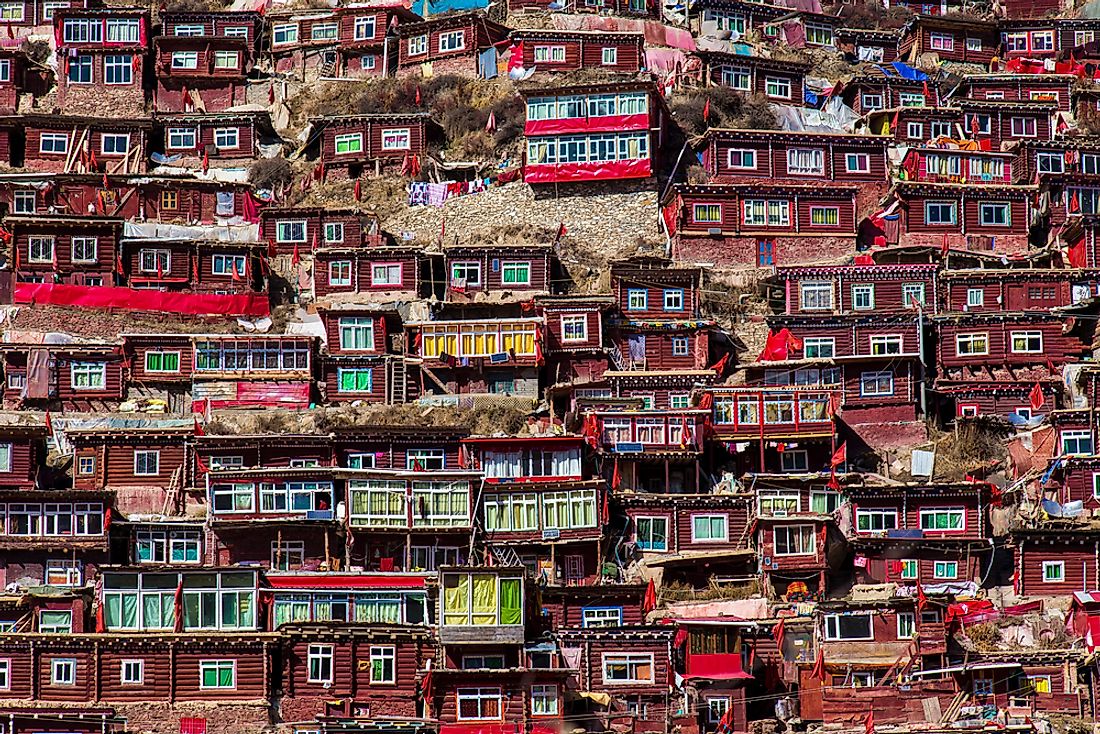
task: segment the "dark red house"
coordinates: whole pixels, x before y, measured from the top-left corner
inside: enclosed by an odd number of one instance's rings
[[[326,178],[347,178],[356,179],[366,174],[379,175],[383,169],[401,168],[402,172],[411,171],[424,156],[430,131],[433,126],[428,113],[378,113],[372,114],[329,116],[310,119],[310,126],[317,137],[319,149],[318,156]]]
[[[145,113],[146,96],[143,83],[145,56],[150,46],[149,38],[150,20],[149,11],[138,8],[111,8],[85,9],[63,8],[55,11],[53,21],[59,59],[57,103],[64,109],[79,110],[85,114],[106,117],[125,115],[139,116]]]
[[[645,66],[643,34],[633,32],[613,32],[573,30],[514,30],[511,36],[515,45],[512,53],[517,53],[516,48],[522,50],[522,64],[524,68],[547,72],[570,71],[598,68],[621,73],[635,73]]]

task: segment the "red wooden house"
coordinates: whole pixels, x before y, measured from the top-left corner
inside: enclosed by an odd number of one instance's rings
[[[886,184],[889,180],[886,141],[878,137],[829,133],[716,129],[711,128],[704,136],[701,146],[703,150],[703,164],[711,183],[732,183],[747,180],[777,180],[797,182],[824,181],[843,183],[869,183]]]
[[[268,12],[267,19],[270,29],[270,50],[276,70],[283,73],[299,70],[304,76],[308,69],[322,76],[363,77],[390,75],[395,71],[398,56],[396,39],[386,35],[392,24],[416,22],[423,19],[401,4],[357,4],[344,7],[304,12],[300,9]]]
[[[110,8],[88,9],[61,8],[55,11],[53,21],[59,59],[58,80],[58,103],[63,109],[78,110],[91,116],[144,115],[146,99],[143,82],[145,55],[149,48],[150,11],[137,8]]]
[[[39,474],[46,458],[46,441],[48,432],[44,426],[25,424],[8,424],[0,428],[0,488],[26,491],[36,489],[38,485]]]
[[[536,295],[547,295],[557,290],[552,284],[556,259],[551,245],[500,245],[454,244],[443,248],[445,270],[447,277],[445,300],[457,303],[510,300],[527,300]]]
[[[644,595],[647,584],[637,583],[606,583],[592,586],[547,586],[541,590],[541,612],[553,630],[562,627],[589,628],[604,626],[637,625],[644,622]]]
[[[551,72],[598,68],[613,72],[636,73],[645,67],[644,46],[644,37],[642,33],[572,30],[514,30],[511,35],[516,47],[522,51],[522,66],[526,69]]]
[[[268,335],[264,336],[212,334],[194,336],[194,358],[192,396],[196,408],[272,407],[303,408],[311,403],[313,395],[313,364],[315,356],[314,337],[302,335]]]
[[[431,75],[448,74],[487,79],[495,78],[497,74],[496,56],[509,36],[509,29],[487,18],[483,12],[473,11],[432,18],[418,22],[400,23],[396,28],[398,48],[397,76],[429,76],[424,70],[425,64],[431,71]]]
[[[346,303],[334,300],[319,307],[326,334],[325,348],[319,360],[319,384],[328,402],[406,403],[418,393],[417,375],[406,362],[406,356],[397,353],[389,343],[390,339],[400,335],[400,326],[395,304],[362,304]],[[400,297],[382,291],[380,297]]]
[[[945,138],[952,139],[959,134],[963,120],[962,110],[957,107],[929,107],[913,105],[875,111],[868,114],[868,126],[873,134],[891,136],[897,145],[918,146],[925,146],[930,142]],[[992,149],[990,142],[986,142],[982,149]]]
[[[1023,596],[1062,596],[1097,588],[1097,569],[1100,565],[1100,538],[1096,530],[1081,526],[1072,530],[1052,525],[1048,527],[1013,529],[1010,536],[1015,558],[1014,591]]]
[[[107,343],[85,343],[61,345],[5,343],[0,349],[3,354],[4,372],[7,377],[2,398],[5,405],[37,408],[58,407],[62,410],[74,411],[91,410],[112,410],[122,401],[124,390],[122,379],[123,370],[121,349],[118,345]]]
[[[1064,330],[1062,316],[1048,312],[1032,311],[1024,313],[1006,311],[990,314],[968,314],[964,316],[944,316],[937,319],[938,342],[937,359],[941,369],[986,367],[994,365],[1012,367],[1046,364],[1050,360],[1070,362],[1079,360],[1091,350],[1089,342],[1079,333],[1068,333]]]
[[[432,124],[428,113],[376,113],[371,114],[328,116],[310,119],[310,124],[317,137],[318,155],[325,177],[358,179],[365,174],[379,175],[384,170],[400,167],[403,172],[412,168],[412,161],[419,160],[424,156]]]
[[[225,11],[169,11],[160,15],[163,36],[189,37],[236,38],[244,39],[247,44],[249,56],[254,57],[260,40],[263,14],[253,11],[235,10]]]
[[[8,7],[8,11],[3,21],[3,25],[11,29],[13,37],[21,38],[36,30],[38,26],[51,26],[55,12],[60,9],[87,7],[88,3],[84,0],[59,0],[55,3],[42,0],[13,0]]]
[[[264,243],[221,240],[152,238],[128,238],[121,243],[119,257],[122,264],[127,285],[133,288],[155,288],[166,291],[184,291],[194,293],[231,294],[263,293],[265,281],[262,263],[268,247]]]
[[[376,219],[355,209],[336,209],[313,207],[266,207],[260,214],[260,239],[274,244],[274,251],[280,255],[292,255],[295,251],[302,257],[322,247],[334,247],[357,248],[366,246],[377,247],[383,244]]]
[[[854,249],[857,220],[857,199],[862,186],[794,184],[675,184],[663,204],[663,215],[673,238],[674,257],[681,260],[729,265],[736,264],[763,267],[848,254]],[[807,248],[806,241],[813,241],[813,247]]]
[[[963,89],[960,93],[973,100],[1023,102],[1042,102],[1055,104],[1058,111],[1066,112],[1071,109],[1072,95],[1078,79],[1074,74],[1009,74],[974,75],[966,77]]]
[[[1024,183],[1040,182],[1046,179],[1060,182],[1062,174],[1094,175],[1100,173],[1100,145],[1088,140],[1076,140],[1072,138],[1065,138],[1053,141],[1022,141],[1015,152],[1017,156],[1014,171],[1017,181]]]
[[[157,114],[154,119],[155,150],[163,154],[170,164],[189,167],[238,168],[247,165],[256,157],[259,143],[277,140],[269,113],[250,111],[203,114]]]
[[[17,112],[20,94],[28,87],[24,77],[28,64],[28,57],[24,51],[9,48],[0,50],[0,114],[11,115]]]
[[[896,184],[892,196],[900,205],[901,222],[897,235],[887,232],[887,244],[942,246],[945,242],[951,247],[1007,253],[1023,251],[1029,246],[1029,204],[1036,190],[1035,186],[991,185],[974,186],[960,183],[900,183]],[[890,240],[894,235],[898,238],[896,242]]]
[[[760,95],[775,103],[802,106],[804,102],[804,78],[813,67],[806,63],[713,51],[697,52],[703,61],[704,69],[703,74],[707,84],[719,85],[749,95]]]
[[[994,56],[1000,43],[1000,37],[995,23],[973,19],[924,15],[916,15],[903,27],[898,49],[901,58],[915,60],[920,54],[935,53],[941,61],[953,61],[988,65]]]
[[[707,586],[711,578],[750,577],[756,571],[756,556],[751,546],[749,528],[752,499],[743,495],[682,494],[637,492],[620,494],[616,499],[626,515],[629,525],[630,556],[641,561],[649,569],[663,569],[663,584],[676,580],[699,588]]]
[[[91,286],[116,284],[116,273],[121,276],[117,266],[123,223],[120,219],[88,216],[84,217],[10,216],[5,219],[5,225],[12,234],[12,261],[14,274],[20,282],[64,283]]]
[[[670,115],[655,85],[644,82],[616,82],[595,85],[591,84],[549,88],[528,88],[521,91],[526,106],[524,180],[531,184],[637,178],[647,178],[655,174]]]
[[[900,34],[896,30],[884,29],[869,29],[842,27],[836,29],[834,34],[837,48],[848,57],[875,63],[889,63],[897,59],[897,47]]]
[[[19,118],[24,134],[23,157],[12,164],[36,170],[63,173],[94,173],[101,172],[111,174],[138,173],[147,170],[147,155],[151,125],[148,119],[122,119],[109,117],[72,117],[52,115],[48,116],[27,116]],[[79,109],[75,106],[68,109]]]
[[[959,99],[953,103],[963,111],[963,129],[972,137],[983,143],[988,139],[992,150],[1002,149],[1004,142],[1033,140],[1046,141],[1054,139],[1055,125],[1054,121],[1059,103],[1052,101],[1031,101],[1023,102]]]
[[[156,78],[154,101],[157,111],[170,112],[218,112],[247,102],[245,77],[250,73],[253,58],[252,43],[247,37],[168,35],[153,39],[154,71]]]
[[[1065,52],[1076,49],[1083,50],[1096,41],[1097,33],[1100,29],[1100,24],[1095,19],[1085,18],[1061,18],[1055,17],[1039,18],[1044,12],[1037,12],[1032,19],[1024,20],[1011,19],[1000,21],[1001,36],[1005,47],[1005,58],[1016,58],[1037,59],[1058,58]]]
[[[939,107],[942,103],[937,84],[933,82],[907,78],[903,76],[871,71],[857,75],[842,89],[842,99],[858,113],[864,115],[876,111],[916,107]]]
[[[70,429],[68,435],[74,451],[74,489],[93,491],[100,488],[119,492],[117,509],[125,514],[145,514],[163,506],[164,494],[174,474],[179,473],[185,461],[185,440],[194,432],[189,427],[170,426],[154,426],[123,428],[107,428],[91,427]]]
[[[297,623],[282,627],[284,695],[280,704],[280,715],[284,721],[308,721],[317,716],[348,715],[410,720],[420,718],[419,704],[421,681],[434,651],[426,629],[393,625],[348,626],[335,621],[327,623]],[[353,703],[354,711],[343,711],[338,708],[345,700]]]
[[[789,14],[789,9],[778,5],[753,2],[749,0],[704,0],[700,4],[701,13],[688,19],[688,25],[694,33],[702,34],[702,22],[712,22],[721,30],[734,31],[741,35],[755,31],[771,40],[779,36],[779,29],[773,22]]]
[[[1014,167],[1019,161],[1019,154],[996,152],[945,147],[929,148],[909,148],[902,161],[900,177],[906,181],[936,183],[966,183],[975,185],[994,184],[1011,184],[1021,180]]]
[[[509,0],[508,5],[509,12],[522,11],[530,9],[551,10],[555,12],[588,13],[609,14],[628,17],[645,17],[656,19],[660,17],[659,10],[643,0],[588,0],[560,9],[552,5],[553,0]]]
[[[398,245],[387,245],[365,248],[353,245],[322,247],[314,251],[313,290],[315,298],[338,298],[343,294],[362,294],[376,301],[415,299],[422,295],[424,281],[421,276],[421,269],[424,265],[421,248]]]

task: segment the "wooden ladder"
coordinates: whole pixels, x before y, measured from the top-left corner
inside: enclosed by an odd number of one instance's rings
[[[171,477],[162,509],[162,515],[169,516],[180,514],[179,502],[182,485],[182,478],[183,466],[181,465],[175,469]]]
[[[407,402],[407,371],[404,357],[400,356],[395,359],[391,359],[388,364],[389,372],[387,380],[387,397],[386,401],[388,405],[403,404]]]

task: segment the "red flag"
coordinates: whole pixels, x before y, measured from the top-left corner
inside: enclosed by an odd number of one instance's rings
[[[1039,411],[1045,403],[1045,398],[1041,386],[1037,381],[1029,393],[1029,403],[1032,411]]]
[[[102,181],[103,187],[105,190],[109,189],[109,183],[108,178],[106,172],[105,174],[104,172]]]
[[[622,480],[618,456],[616,457],[611,481],[611,488],[614,490],[618,490],[621,486]]]
[[[1075,245],[1069,247],[1067,251],[1067,259],[1070,267],[1081,269],[1087,267],[1087,256],[1086,241],[1083,239]]]
[[[206,474],[210,472],[209,468],[202,459],[201,455],[196,452],[195,457],[196,467],[199,474]]]
[[[274,104],[276,100],[276,96],[273,83],[269,87],[269,92],[268,96],[269,104]]]
[[[295,243],[292,255],[292,265],[297,266],[301,260],[298,245],[299,244]]]
[[[236,257],[232,259],[232,280],[239,283],[242,279],[241,275],[238,269]]]
[[[891,121],[890,126],[890,131],[896,135],[899,123],[900,110],[896,110]]]
[[[873,710],[869,711],[865,719],[865,734],[874,734],[875,730],[874,718],[874,714]]]
[[[657,607],[657,595],[654,580],[651,578],[648,582],[643,599],[642,610],[643,616]]]
[[[785,620],[781,617],[777,624],[772,627],[772,634],[781,655],[785,636]]]
[[[199,270],[198,259],[197,257],[192,260],[192,277],[193,283],[198,283],[199,279]]]
[[[441,220],[440,243],[443,243],[446,233],[446,221],[444,215]]]
[[[927,101],[928,96],[930,98],[930,93],[929,88],[927,82],[923,82],[922,87],[923,95]]]
[[[836,469],[835,467],[831,467],[830,472],[830,478],[827,484],[827,488],[834,491],[840,491],[841,487],[837,478]]]
[[[10,22],[7,26],[7,30],[8,38],[10,39],[14,39],[15,37],[13,28]]]
[[[102,633],[106,632],[106,628],[104,614],[104,604],[101,598],[97,604],[96,614],[95,618],[96,622],[96,633]]]
[[[705,123],[706,121],[709,125],[710,107],[710,102],[709,97],[705,102],[703,110],[703,117]]]
[[[568,231],[563,221],[561,221],[559,225],[557,236],[557,240],[559,240],[566,235]]]
[[[972,136],[977,136],[980,130],[977,115],[972,115],[970,122],[970,129]]]
[[[354,186],[353,194],[354,198],[357,202],[361,201],[361,181],[358,179],[356,179]]]
[[[917,597],[917,608],[918,612],[922,612],[928,603],[928,599],[923,590],[923,586],[918,581],[916,585]]]
[[[1069,213],[1080,213],[1080,203],[1079,196],[1077,190],[1073,190],[1070,200],[1069,207]]]
[[[177,633],[181,633],[184,627],[183,620],[183,577],[181,574],[179,582],[174,595],[174,611],[175,615],[174,630]]]
[[[730,353],[728,352],[722,356],[720,360],[710,367],[711,370],[715,371],[717,375],[721,376],[724,372],[730,358]]]
[[[48,435],[52,436],[54,432],[52,419],[51,414],[48,409],[45,414],[45,427],[47,431]]]
[[[833,454],[830,461],[830,466],[835,467],[843,464],[847,462],[846,452],[846,442],[842,442]]]
[[[415,92],[415,105],[420,106],[422,102],[421,88],[417,85]]]
[[[603,494],[601,510],[601,524],[606,524],[608,521],[610,516],[609,499],[609,493],[605,490]]]
[[[941,254],[944,258],[948,255],[949,251],[949,244],[948,235],[945,231],[942,236]]]
[[[158,258],[157,267],[157,276],[158,280],[162,280],[164,276],[163,273],[163,267],[161,263]]]
[[[311,243],[311,248],[310,250],[313,254],[318,248],[318,233],[319,232],[315,231],[312,238]]]
[[[104,515],[103,526],[104,532],[107,532],[109,529],[113,519],[113,515],[112,508],[108,506],[105,511]]]
[[[826,677],[826,670],[823,651],[819,646],[817,653],[815,664],[811,672],[811,677],[821,681],[824,681]]]
[[[194,436],[206,436],[205,431],[199,421],[197,415],[194,418]]]
[[[202,170],[204,174],[208,172],[209,166],[209,160],[208,151],[204,150],[202,165]]]
[[[686,449],[688,445],[694,443],[687,417],[682,417],[681,426],[680,449]]]

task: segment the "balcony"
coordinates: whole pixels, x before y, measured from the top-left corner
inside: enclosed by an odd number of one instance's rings
[[[777,440],[789,439],[830,438],[834,433],[833,406],[839,405],[841,390],[803,389],[789,387],[773,388],[747,388],[716,388],[712,390],[714,415],[713,422],[716,435],[724,440],[769,439]]]
[[[540,360],[543,352],[543,318],[517,319],[416,322],[405,324],[415,329],[415,352],[421,359],[442,362],[452,367],[483,365],[507,366],[518,363],[533,364]]]
[[[600,411],[595,413],[600,429],[600,441],[604,450],[612,453],[626,455],[650,454],[654,452],[688,454],[698,454],[701,450],[708,411],[703,409],[683,409],[677,410],[633,411]]]

